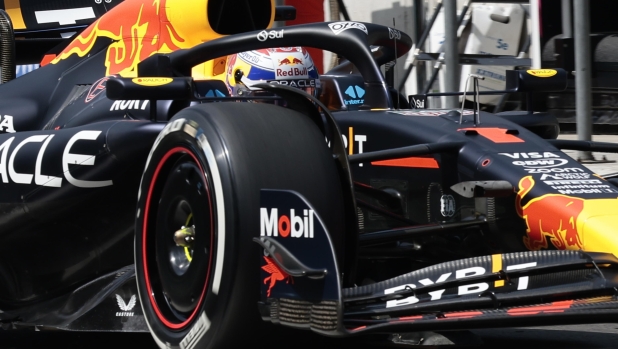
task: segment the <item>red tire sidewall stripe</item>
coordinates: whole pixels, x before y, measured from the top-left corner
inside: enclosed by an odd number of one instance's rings
[[[213,255],[212,251],[209,257],[208,271],[202,292],[199,300],[192,314],[184,321],[180,323],[174,323],[170,321],[163,315],[156,302],[150,281],[148,269],[146,248],[148,221],[151,200],[155,184],[162,167],[171,156],[180,153],[190,156],[200,169],[200,173],[205,183],[207,184],[204,171],[201,164],[195,155],[187,148],[181,146],[170,149],[159,162],[156,168],[151,181],[146,199],[143,221],[142,240],[142,261],[143,265],[146,290],[152,307],[159,320],[167,327],[174,330],[180,330],[192,322],[201,308],[205,298],[212,268]],[[206,185],[207,196],[209,201],[211,224],[211,246],[214,246],[214,219],[212,202],[210,192],[210,188]]]

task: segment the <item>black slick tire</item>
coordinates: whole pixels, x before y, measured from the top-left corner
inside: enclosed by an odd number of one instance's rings
[[[179,112],[159,135],[150,153],[140,187],[136,222],[135,261],[140,300],[148,325],[155,340],[161,348],[219,348],[247,344],[254,345],[267,326],[274,326],[261,321],[257,305],[260,298],[260,247],[251,240],[259,235],[260,189],[279,189],[294,190],[306,198],[321,216],[328,230],[332,232],[344,232],[343,199],[336,165],[320,131],[308,118],[294,111],[267,104],[243,103],[213,103],[191,107]]]

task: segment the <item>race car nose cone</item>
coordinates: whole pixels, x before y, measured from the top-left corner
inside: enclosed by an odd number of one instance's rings
[[[618,256],[618,215],[614,214],[608,214],[604,215],[596,215],[587,217],[584,223],[583,236],[584,248],[586,251],[601,252],[608,252]]]

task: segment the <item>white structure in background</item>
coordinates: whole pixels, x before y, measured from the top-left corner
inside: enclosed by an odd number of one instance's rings
[[[18,77],[30,72],[40,67],[39,66],[38,64],[30,64],[28,65],[18,65],[16,68],[16,77]]]
[[[414,25],[413,16],[412,0],[399,0],[395,1],[389,0],[380,1],[370,0],[343,0],[351,20],[356,21],[374,23],[393,27],[393,18],[395,21],[395,28],[408,34],[412,34]],[[403,76],[405,56],[398,60],[396,68],[395,81],[395,85],[399,84],[399,78]],[[330,15],[329,0],[324,1],[325,20],[330,22]],[[324,57],[324,66],[327,70],[332,58],[329,53],[325,52]]]
[[[466,44],[464,53],[473,54],[485,54],[517,56],[520,47],[521,37],[525,16],[525,12],[521,4],[507,4],[483,3],[472,5],[471,32]],[[486,77],[479,81],[480,91],[497,90],[505,90],[506,70],[514,69],[514,66],[497,66],[463,65],[461,70],[460,91],[469,90],[465,84],[467,75],[472,73]],[[500,98],[499,94],[498,95],[480,96],[480,103],[489,104],[496,104]],[[470,95],[467,100],[473,100]]]
[[[524,24],[529,28],[538,27],[538,0],[530,0],[529,2],[499,3],[476,3],[472,5],[472,11],[468,11],[468,15],[475,13],[472,17],[472,31],[468,41],[460,46],[462,50],[465,46],[465,53],[486,53],[518,56],[520,46],[526,38],[521,36]],[[391,26],[395,17],[396,28],[409,34],[413,33],[413,0],[386,0],[382,1],[368,0],[343,0],[351,19],[355,21],[370,22]],[[444,40],[444,17],[441,12],[433,27],[425,46],[422,50],[426,52],[438,52]],[[504,84],[500,80],[499,75],[504,75],[504,71],[513,67],[503,67],[472,66],[486,70],[485,75],[491,75],[486,80],[481,82],[488,89],[504,89]],[[532,33],[532,45],[528,57],[532,57],[534,66],[540,65],[540,50],[538,30]],[[415,68],[405,84],[405,94],[412,94],[419,93],[420,87],[416,87]],[[435,7],[439,0],[423,0],[425,18],[429,19],[433,13]],[[404,59],[399,59],[396,71],[396,86],[399,82],[398,78],[402,77],[405,66]],[[330,20],[329,7],[329,0],[324,0],[325,20]],[[526,21],[525,12],[521,6],[530,7],[531,20]],[[467,0],[456,0],[458,7],[458,16]],[[330,55],[325,53],[325,68],[330,64]],[[492,16],[497,19],[508,17],[508,23],[492,20]],[[495,101],[496,97],[483,97],[483,102]],[[469,67],[462,69],[462,77],[473,69]],[[433,64],[429,63],[427,67],[430,76]],[[443,81],[443,70],[441,70],[439,82]]]

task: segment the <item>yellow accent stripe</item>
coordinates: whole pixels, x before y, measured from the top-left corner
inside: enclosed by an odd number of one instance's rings
[[[353,146],[354,142],[353,137],[353,128],[351,127],[349,127],[348,143],[349,155],[353,155]]]
[[[14,29],[26,29],[26,26],[23,17],[20,4],[20,0],[4,0],[6,10],[11,20]]]
[[[498,272],[502,270],[502,255],[500,254],[496,254],[492,255],[492,272],[494,273]],[[495,281],[495,287],[503,287],[504,285],[504,280],[499,280]]]
[[[189,247],[185,247],[184,249],[186,257],[189,262],[192,262],[192,257],[190,252],[188,248]],[[188,227],[190,222],[192,218],[192,213],[190,213],[186,220],[185,227]]]

